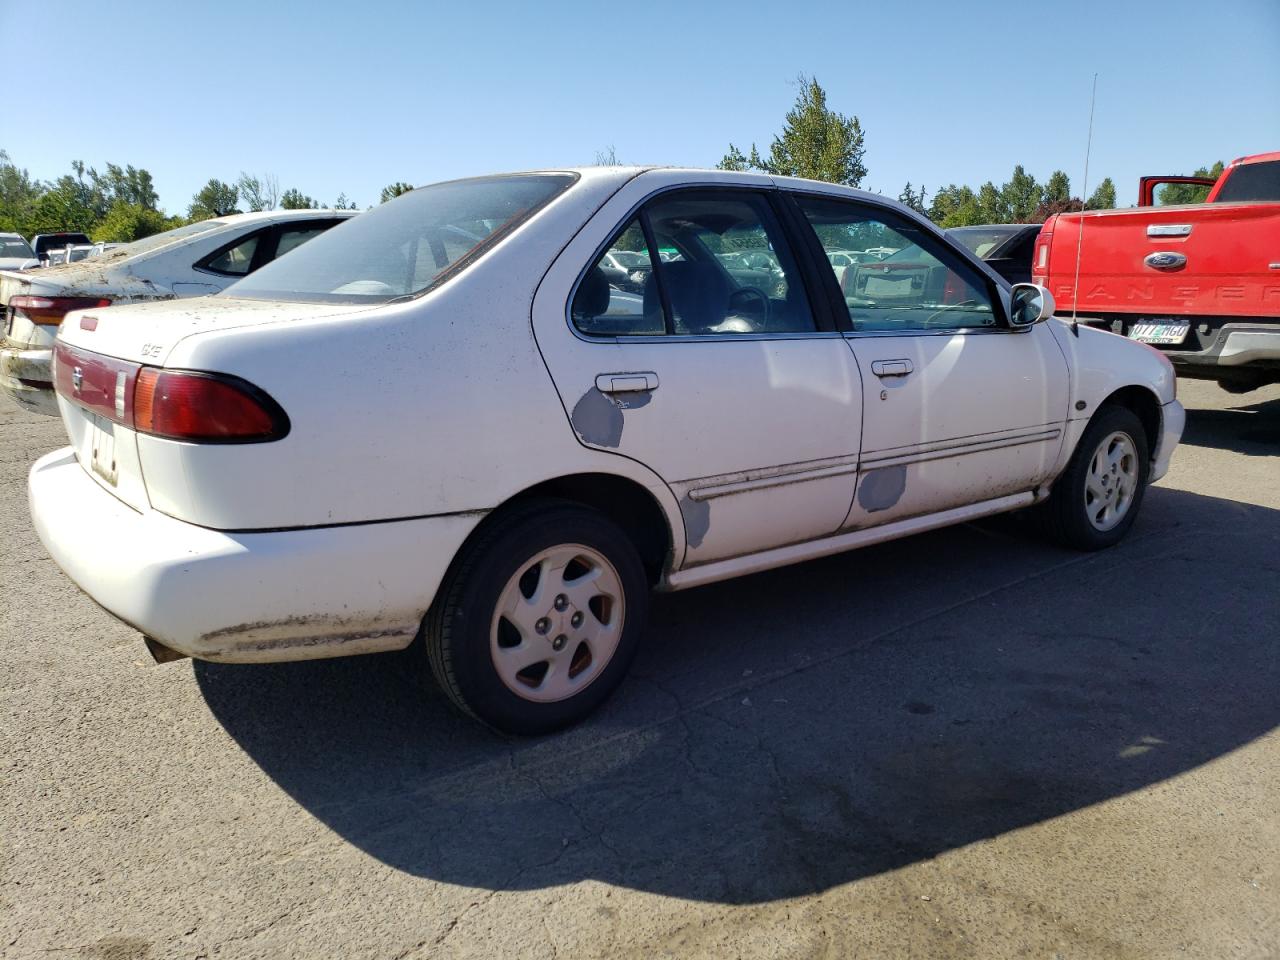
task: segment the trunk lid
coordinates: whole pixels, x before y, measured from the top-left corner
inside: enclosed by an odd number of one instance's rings
[[[296,320],[311,320],[354,313],[351,305],[301,304],[206,297],[75,311],[67,315],[60,329],[52,367],[60,411],[79,463],[99,485],[139,512],[151,507],[142,467],[137,432],[132,428],[133,392],[138,373],[144,367],[161,367],[180,341],[197,334]]]
[[[250,326],[351,314],[360,310],[349,305],[294,303],[234,299],[224,296],[194,298],[115,306],[109,309],[91,309],[69,313],[59,332],[59,339],[72,346],[118,359],[162,367],[175,346],[185,338],[198,334]]]
[[[1053,225],[1045,282],[1052,292],[1060,313],[1076,308],[1083,315],[1125,313],[1152,316],[1200,316],[1275,317],[1280,315],[1280,280],[1271,266],[1280,247],[1280,203],[1226,203],[1146,208],[1060,215]],[[1083,220],[1083,243],[1079,260],[1079,302],[1076,298],[1076,259]]]

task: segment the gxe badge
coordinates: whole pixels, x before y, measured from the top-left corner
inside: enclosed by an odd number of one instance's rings
[[[1144,257],[1145,266],[1160,270],[1176,270],[1185,266],[1188,258],[1183,254],[1171,252],[1156,252]]]

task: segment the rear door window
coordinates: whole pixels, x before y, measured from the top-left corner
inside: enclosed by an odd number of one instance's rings
[[[679,191],[661,196],[647,203],[638,217],[629,222],[581,280],[570,314],[581,331],[598,335],[730,336],[813,332],[816,326],[800,270],[766,195],[746,191]],[[630,312],[630,320],[621,321],[623,310]]]

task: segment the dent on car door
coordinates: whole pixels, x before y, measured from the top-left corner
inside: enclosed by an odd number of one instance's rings
[[[1020,333],[1009,328],[1000,289],[985,273],[927,228],[886,207],[803,195],[797,203],[824,246],[897,248],[885,261],[860,265],[844,274],[840,297],[848,318],[848,337],[863,375],[864,422],[858,487],[846,527],[864,527],[1032,490],[1047,479],[1063,439],[1068,393],[1067,361],[1044,323]]]
[[[858,452],[862,396],[855,363],[826,312],[816,316],[803,277],[773,202],[766,193],[740,190],[681,190],[657,196],[623,221],[607,223],[595,254],[576,261],[579,281],[569,298],[571,332],[563,327],[552,343],[540,343],[579,440],[587,446],[627,456],[647,465],[671,487],[681,506],[687,542],[686,564],[705,562],[830,534],[841,525],[851,499]],[[621,282],[603,267],[620,253],[641,255],[640,265]],[[770,254],[753,267],[739,262],[747,250]]]

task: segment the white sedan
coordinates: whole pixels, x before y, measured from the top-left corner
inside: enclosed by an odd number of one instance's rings
[[[1164,474],[1185,422],[1170,362],[1150,347],[1054,318],[1047,290],[1009,285],[926,221],[885,198],[827,184],[744,173],[617,167],[485,177],[421,187],[328,232],[214,297],[70,313],[57,339],[57,399],[73,444],[36,462],[28,484],[35,527],[54,560],[94,599],[144,634],[155,656],[258,663],[420,647],[422,661],[459,707],[503,731],[541,733],[581,719],[616,688],[641,642],[649,589],[688,588],[1007,511],[1033,508],[1056,539],[1087,551],[1116,544],[1134,524],[1147,484]],[[859,264],[865,274],[843,294],[826,252],[872,242],[917,250],[908,264]],[[726,249],[770,251],[781,271],[770,291],[735,280],[715,255]],[[641,292],[614,289],[600,263],[615,251],[642,251],[651,266]]]
[[[57,416],[50,364],[55,333],[64,316],[73,309],[199,296],[218,292],[267,262],[281,256],[325,230],[356,214],[350,211],[282,210],[224,216],[194,223],[123,245],[81,245],[64,248],[54,265],[38,271],[0,272],[0,390],[25,408],[52,416]]]

